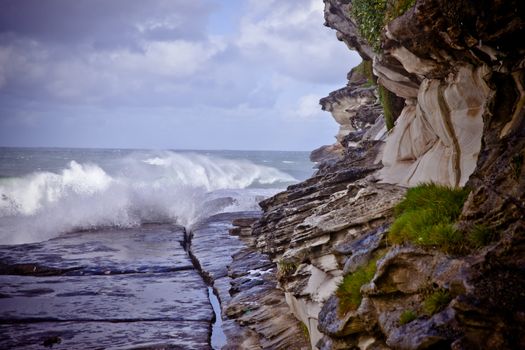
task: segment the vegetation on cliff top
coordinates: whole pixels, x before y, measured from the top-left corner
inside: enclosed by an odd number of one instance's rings
[[[380,36],[382,28],[390,21],[404,13],[415,4],[416,0],[353,0],[351,14],[356,21],[361,35],[372,47],[376,51],[380,51]]]

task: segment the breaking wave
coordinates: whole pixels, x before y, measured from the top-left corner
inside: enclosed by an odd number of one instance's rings
[[[196,154],[164,152],[153,156],[136,154],[123,159],[110,171],[96,164],[71,161],[68,167],[58,172],[35,172],[23,177],[0,179],[0,244],[16,244],[42,241],[70,231],[109,226],[131,227],[148,222],[175,222],[187,226],[201,217],[224,211],[257,209],[258,201],[295,181],[293,177],[274,168],[255,164],[244,160],[233,160]]]

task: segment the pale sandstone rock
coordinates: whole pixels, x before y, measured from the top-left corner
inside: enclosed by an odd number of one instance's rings
[[[372,89],[349,90],[345,88],[337,93],[321,100],[322,105],[324,110],[329,111],[332,115],[334,119],[340,126],[340,128],[336,137],[337,141],[342,144],[344,142],[344,138],[351,132],[357,130],[354,120],[363,106],[375,103],[377,99]]]
[[[435,182],[451,186],[464,186],[475,167],[481,144],[481,137],[483,130],[483,122],[482,117],[485,101],[490,91],[482,79],[487,73],[487,67],[474,68],[469,66],[458,67],[458,73],[444,81],[432,79],[425,79],[420,86],[416,106],[406,106],[398,120],[394,129],[387,139],[383,159],[384,168],[380,171],[384,182],[408,186],[413,186],[423,182]]]
[[[341,282],[342,278],[341,276],[332,276],[331,274],[327,273],[313,265],[309,265],[311,273],[306,286],[303,290],[304,294],[308,295],[311,300],[321,305],[336,289],[338,284]]]
[[[378,82],[397,95],[404,98],[413,98],[417,97],[418,89],[418,84],[411,79],[400,67],[392,66],[380,61],[376,58],[373,65],[374,73],[378,78]]]
[[[308,329],[309,334],[310,338],[310,344],[313,350],[315,348],[316,344],[322,337],[322,333],[318,329],[318,315],[320,311],[320,307],[319,303],[310,301],[306,299],[302,298],[298,299],[291,293],[285,293],[286,302],[287,302],[293,315],[305,325]]]
[[[404,68],[407,72],[416,74],[422,77],[427,75],[436,69],[437,69],[438,65],[433,61],[421,58],[415,55],[403,46],[398,46],[400,47],[393,48],[389,50],[390,54],[398,60],[402,64]]]
[[[333,254],[328,254],[320,257],[314,258],[311,262],[313,266],[318,266],[321,270],[329,272],[334,272],[338,274],[339,274],[339,265],[335,255]]]

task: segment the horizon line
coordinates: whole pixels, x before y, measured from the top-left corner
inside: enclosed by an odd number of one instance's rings
[[[90,150],[125,150],[148,151],[181,151],[185,152],[198,151],[227,152],[231,151],[240,152],[244,151],[245,152],[311,152],[314,150],[281,150],[259,149],[210,149],[188,148],[145,148],[123,147],[94,147],[90,146],[86,147],[52,146],[8,146],[0,145],[0,149],[2,148],[6,149],[9,148],[14,149],[18,148],[25,149],[67,149]]]

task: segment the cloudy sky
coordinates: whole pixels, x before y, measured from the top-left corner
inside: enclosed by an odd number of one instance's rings
[[[318,100],[333,90],[344,86],[347,70],[359,63],[359,58],[336,39],[335,32],[323,26],[323,0],[4,0],[0,0],[0,146],[104,147],[124,148],[309,150],[332,142],[338,128],[328,113],[320,111]]]

